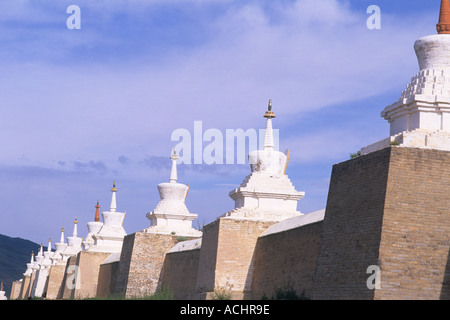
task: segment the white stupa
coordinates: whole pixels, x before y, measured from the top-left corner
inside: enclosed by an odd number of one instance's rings
[[[51,249],[51,238],[49,238],[47,250],[43,254],[43,259],[39,263],[39,268],[36,269],[36,275],[33,286],[31,296],[34,297],[41,297],[43,296],[48,276],[52,263],[51,259],[54,253]],[[41,249],[40,253],[42,253],[42,244]]]
[[[170,175],[169,182],[161,183],[157,185],[159,193],[161,199],[153,211],[146,214],[146,216],[151,222],[151,226],[143,231],[150,233],[171,234],[181,236],[201,237],[202,232],[192,227],[192,221],[197,218],[197,214],[190,213],[186,206],[185,201],[189,190],[189,186],[177,182],[177,161],[178,157],[175,148],[170,158],[172,161],[172,165]]]
[[[63,259],[62,253],[66,248],[68,245],[69,244],[65,243],[64,232],[64,227],[62,227],[61,231],[60,242],[56,243],[55,244],[55,251],[51,259],[53,264],[65,264],[65,262]]]
[[[78,233],[77,228],[78,222],[77,218],[75,218],[74,223],[73,233],[71,237],[67,237],[67,246],[60,253],[62,256],[64,261],[66,261],[69,257],[77,255],[82,249],[82,238],[78,237]]]
[[[284,153],[275,150],[273,137],[272,120],[275,116],[272,110],[272,103],[269,99],[268,111],[264,115],[266,122],[263,150],[257,150],[249,152],[249,159],[251,170],[251,174],[247,176],[241,184],[239,188],[233,190],[228,194],[235,202],[235,209],[226,213],[221,217],[227,217],[243,219],[249,219],[273,221],[279,221],[297,216],[303,214],[297,210],[297,202],[303,197],[305,193],[296,191],[293,185],[286,174],[286,171],[289,159],[289,150]]]
[[[3,289],[3,282],[1,282],[0,285],[0,300],[7,300],[7,297],[5,295],[5,291]]]
[[[94,243],[93,235],[98,233],[102,227],[104,223],[100,222],[99,214],[99,210],[100,206],[98,200],[97,203],[95,207],[96,209],[95,216],[93,221],[87,223],[88,233],[84,240],[83,241],[83,245],[85,249],[88,249],[91,245],[95,244]]]
[[[426,36],[418,39],[414,44],[414,48],[418,61],[420,71],[413,77],[397,101],[389,105],[381,112],[381,116],[390,123],[390,137],[362,149],[360,154],[366,154],[386,147],[392,144],[407,147],[426,148],[450,151],[450,30],[450,6],[448,0],[442,0],[439,22],[437,26],[438,34]]]
[[[86,251],[93,252],[109,252],[111,253],[120,252],[122,247],[123,239],[126,233],[123,227],[123,224],[126,212],[117,212],[116,195],[117,189],[114,182],[113,184],[110,210],[102,212],[103,223],[99,231],[92,235],[93,242]],[[99,225],[95,225],[96,228]]]
[[[34,252],[31,253],[31,258],[30,262],[26,264],[27,268],[25,272],[22,274],[25,276],[31,276],[31,275],[33,271],[32,267],[33,267],[35,261],[34,258]]]

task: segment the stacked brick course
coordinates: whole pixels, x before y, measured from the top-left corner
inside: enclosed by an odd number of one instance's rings
[[[448,295],[448,285],[444,279],[449,279],[448,256],[450,245],[450,152],[444,151],[409,148],[391,147],[335,165],[332,174],[321,242],[321,247],[317,262],[316,281],[312,298],[319,299],[437,299],[444,295]],[[368,288],[367,281],[371,274],[367,272],[367,268],[372,265],[378,266],[380,270],[381,287],[373,289]]]

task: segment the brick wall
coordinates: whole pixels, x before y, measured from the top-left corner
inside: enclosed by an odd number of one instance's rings
[[[64,277],[64,273],[66,268],[65,265],[52,265],[50,270],[49,272],[47,289],[46,298],[49,299],[55,299],[59,296],[61,295],[62,288],[62,284]]]
[[[200,253],[200,248],[197,249],[168,253],[165,258],[163,271],[162,286],[169,289],[174,294],[174,298],[178,300],[183,300],[195,298],[194,294],[196,290],[197,276]]]
[[[166,253],[178,242],[178,237],[171,235],[157,234],[141,232],[137,232],[124,238],[124,244],[119,263],[117,278],[117,283],[114,287],[114,293],[117,294],[125,293],[126,297],[140,296],[153,294],[157,289],[161,288],[162,279],[161,274]]]
[[[253,274],[252,289],[252,297],[255,299],[260,299],[264,297],[271,298],[276,298],[275,291],[280,290],[285,292],[288,290],[294,290],[297,297],[311,298],[313,283],[313,278],[315,270],[322,228],[322,222],[317,222],[296,228],[277,233],[264,236],[259,238],[256,245],[254,262],[255,266]]]
[[[392,148],[381,239],[379,259],[378,263],[381,270],[381,288],[375,291],[375,299],[448,299],[450,291],[449,280],[450,272],[449,263],[450,233],[450,152],[431,150],[407,148]]]
[[[313,299],[438,299],[448,295],[450,231],[450,152],[442,151],[396,147],[391,147],[338,164],[333,167],[315,278],[315,286],[313,290]],[[381,289],[369,289],[366,282],[372,274],[366,272],[370,264],[380,267]]]
[[[251,289],[254,265],[254,253],[257,240],[261,233],[275,222],[267,222],[241,219],[227,218],[220,218],[212,223],[204,227],[202,245],[200,255],[199,269],[197,289],[203,293],[198,298],[209,298],[211,294],[215,289],[222,288],[227,288],[231,289],[234,298],[238,299],[251,297]]]
[[[79,268],[78,274],[80,287],[75,289],[73,294],[73,298],[82,298],[95,297],[97,292],[97,288],[101,263],[112,253],[98,252],[94,252],[82,251],[78,253],[77,260],[77,265]]]
[[[113,261],[115,262],[101,264],[100,266],[99,273],[96,297],[109,297],[112,293],[111,289],[111,285],[115,282],[115,278],[117,274],[119,263],[118,261]]]
[[[390,155],[390,147],[376,152],[343,162],[333,166],[325,215],[323,222],[323,229],[317,265],[312,299],[373,299],[374,291],[368,289],[366,283],[367,279],[370,275],[366,273],[369,266],[378,264],[378,252],[380,239]]]

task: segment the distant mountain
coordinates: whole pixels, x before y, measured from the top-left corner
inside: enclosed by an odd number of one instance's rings
[[[40,245],[28,240],[20,238],[13,238],[0,234],[0,282],[4,282],[4,290],[9,300],[12,282],[21,279],[26,269],[26,264],[30,262],[32,250],[36,254],[39,252]]]

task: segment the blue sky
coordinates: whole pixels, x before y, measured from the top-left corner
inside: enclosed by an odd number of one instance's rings
[[[307,193],[297,206],[300,211],[308,213],[325,207],[332,165],[348,159],[349,154],[388,136],[389,124],[380,117],[381,110],[398,98],[410,79],[419,70],[412,45],[419,37],[435,33],[440,1],[252,0],[2,0],[0,4],[0,147],[0,233],[45,243],[49,237],[58,240],[61,226],[70,234],[75,216],[79,221],[79,236],[86,236],[86,223],[93,220],[96,201],[100,200],[101,210],[108,210],[112,183],[116,179],[118,211],[127,211],[124,226],[128,234],[147,228],[150,222],[144,215],[154,209],[159,200],[157,184],[168,181],[170,168],[171,134],[177,128],[193,129],[194,121],[202,121],[204,129],[262,129],[265,124],[263,116],[268,99],[273,99],[274,127],[280,130],[280,150],[290,149],[291,157],[287,173],[297,190]],[[227,193],[238,186],[250,171],[248,165],[182,165],[178,166],[179,182],[192,185],[186,203],[190,211],[199,215],[198,224],[206,224],[234,207]],[[73,3],[81,8],[81,30],[68,30],[66,8]],[[368,5],[378,5],[381,10],[381,30],[369,30],[366,26]]]

